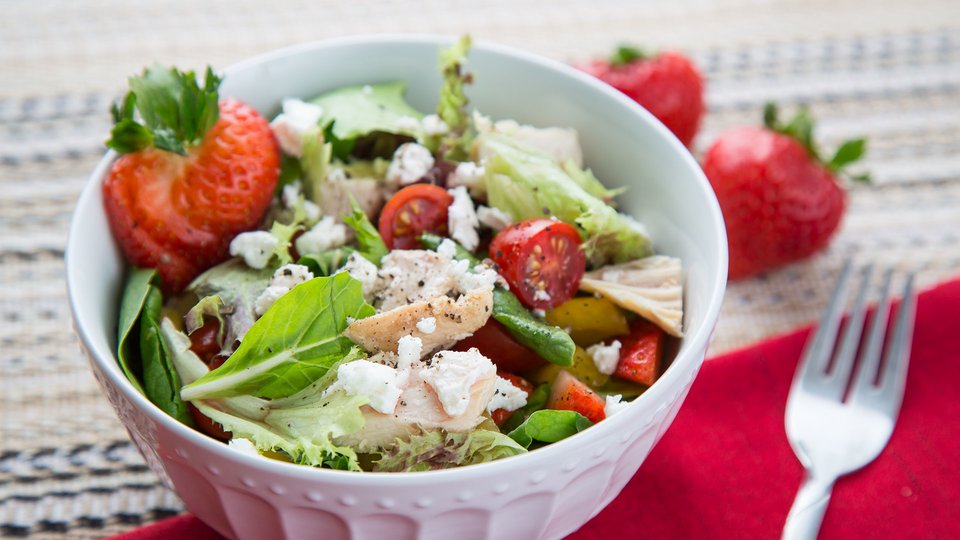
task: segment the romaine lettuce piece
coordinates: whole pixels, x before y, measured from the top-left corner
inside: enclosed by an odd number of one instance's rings
[[[650,242],[639,225],[587,191],[581,184],[592,184],[582,177],[576,181],[556,162],[540,153],[531,151],[514,143],[509,137],[492,133],[485,133],[478,138],[477,143],[480,152],[488,156],[485,168],[485,179],[490,205],[508,213],[516,220],[553,217],[578,226],[586,238],[584,245],[588,259],[595,266],[613,262],[624,262],[653,254]]]
[[[579,413],[573,411],[563,410],[543,409],[533,413],[518,427],[507,435],[524,448],[529,448],[534,441],[548,444],[564,439],[581,431],[593,425],[588,419]]]

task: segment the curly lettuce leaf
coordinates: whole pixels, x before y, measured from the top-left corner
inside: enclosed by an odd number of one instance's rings
[[[225,322],[224,315],[224,304],[220,296],[216,295],[202,297],[184,316],[184,324],[188,334],[192,334],[196,330],[203,326],[207,317],[214,318],[220,323],[220,329],[218,332],[218,340],[222,342],[224,331]]]
[[[472,44],[471,37],[464,35],[450,47],[440,52],[440,68],[443,79],[437,107],[437,115],[451,130],[439,140],[435,138],[426,144],[433,150],[438,150],[447,160],[460,161],[467,159],[469,146],[473,138],[470,115],[467,110],[468,99],[464,92],[464,86],[472,83],[472,74],[464,71],[463,67]]]
[[[235,340],[242,339],[257,319],[255,308],[255,302],[258,297],[269,284],[274,270],[269,267],[262,269],[252,269],[239,259],[232,259],[211,268],[199,276],[186,289],[199,297],[220,296],[225,306],[226,335],[223,340],[224,346],[231,347]]]
[[[374,308],[364,301],[360,283],[344,272],[330,277],[315,278],[299,285],[278,299],[271,309],[250,328],[239,347],[223,365],[183,389],[180,395],[187,400],[204,399],[252,394],[262,398],[275,399],[291,395],[305,388],[328,371],[330,367],[351,353],[354,344],[342,334],[348,324],[348,320],[364,318],[374,313]]]
[[[396,445],[384,451],[374,465],[374,470],[384,472],[416,472],[441,469],[486,462],[525,453],[526,449],[504,434],[493,430],[478,429],[467,433],[449,433],[435,430],[412,436],[407,440],[398,440]]]
[[[563,410],[544,409],[532,413],[520,426],[508,433],[509,437],[525,448],[529,448],[534,441],[542,443],[553,443],[575,434],[593,425],[588,419],[579,413],[573,411]]]
[[[613,208],[586,190],[581,184],[583,177],[576,181],[559,165],[551,159],[539,153],[530,151],[516,144],[508,137],[492,133],[485,133],[478,140],[481,154],[489,156],[485,168],[485,181],[490,205],[508,213],[517,221],[532,218],[554,217],[577,226],[586,238],[584,245],[588,259],[595,267],[612,262],[623,262],[651,255],[652,248],[649,240],[635,221],[620,214]]]
[[[350,200],[352,210],[350,214],[342,216],[344,223],[353,229],[356,234],[356,239],[359,246],[358,252],[365,258],[374,264],[379,266],[381,259],[388,254],[389,251],[378,230],[372,223],[364,212],[360,207],[355,198],[351,195]]]

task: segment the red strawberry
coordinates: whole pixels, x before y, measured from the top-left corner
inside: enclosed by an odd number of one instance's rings
[[[114,108],[116,124],[106,145],[123,154],[114,164],[102,187],[106,212],[114,235],[129,262],[135,266],[157,268],[166,292],[178,292],[202,271],[228,257],[229,242],[237,233],[254,228],[259,224],[271,201],[279,173],[279,151],[267,121],[248,105],[233,99],[218,100],[219,79],[208,68],[204,88],[199,87],[194,73],[155,67],[130,80],[131,88],[121,107]],[[142,123],[134,119],[134,109],[138,110]]]
[[[706,153],[703,168],[713,187],[724,215],[728,237],[731,279],[745,278],[790,262],[802,259],[825,247],[838,227],[845,207],[845,192],[838,182],[836,174],[844,166],[861,158],[866,149],[865,139],[856,139],[844,143],[829,161],[823,161],[813,143],[813,123],[806,111],[801,109],[791,122],[783,127],[776,119],[776,109],[771,103],[765,112],[766,127],[741,127],[722,133]]]
[[[652,113],[687,146],[692,143],[705,110],[703,78],[694,64],[685,56],[676,52],[665,52],[652,56],[631,47],[620,47],[609,60],[597,59],[578,67],[618,89]]]

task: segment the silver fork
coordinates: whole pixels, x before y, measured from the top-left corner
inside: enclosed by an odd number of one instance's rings
[[[881,295],[861,351],[858,372],[853,373],[854,362],[864,324],[866,301],[872,267],[864,267],[854,306],[839,346],[831,361],[853,265],[848,261],[844,266],[823,319],[813,338],[807,344],[788,397],[785,424],[790,445],[806,470],[806,476],[789,513],[783,532],[783,540],[816,539],[836,479],[868,464],[878,456],[889,440],[901,405],[906,379],[915,310],[912,273],[906,280],[899,309],[881,362],[881,353],[889,309],[889,295],[892,271],[885,272]]]

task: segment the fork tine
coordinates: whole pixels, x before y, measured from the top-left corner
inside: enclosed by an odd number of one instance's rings
[[[866,343],[862,352],[856,380],[850,396],[851,402],[862,398],[868,392],[874,389],[874,384],[879,368],[880,356],[889,310],[889,292],[893,273],[893,269],[888,269],[884,274],[882,289],[873,315],[872,315]]]
[[[887,404],[887,412],[894,417],[899,410],[904,391],[909,362],[909,356],[912,340],[915,311],[916,298],[913,292],[914,275],[910,274],[907,278],[903,289],[902,298],[894,323],[893,332],[884,354],[884,364],[880,378],[880,399]]]
[[[868,264],[861,272],[859,289],[838,349],[827,380],[818,392],[825,396],[838,400],[842,398],[847,386],[853,366],[863,329],[866,309],[866,302],[873,266]]]
[[[830,353],[833,349],[842,312],[842,308],[852,268],[852,261],[848,259],[843,266],[822,321],[818,327],[813,339],[808,344],[803,353],[798,370],[803,375],[796,378],[794,384],[804,384],[820,378],[823,372]]]

